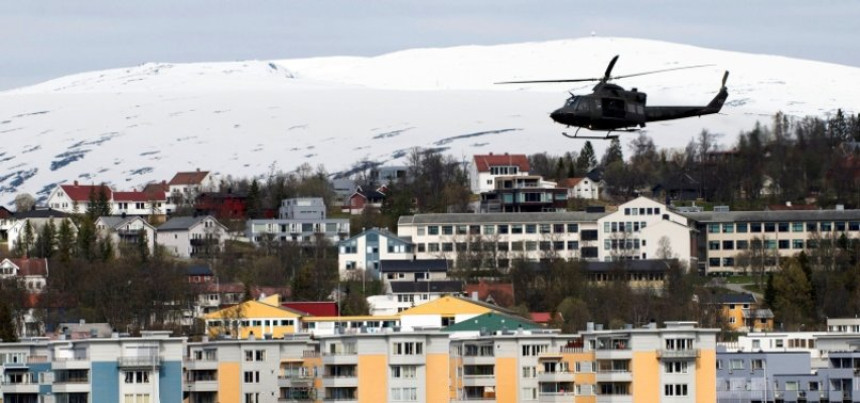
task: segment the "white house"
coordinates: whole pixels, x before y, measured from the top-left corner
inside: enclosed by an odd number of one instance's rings
[[[601,187],[601,183],[588,177],[583,177],[581,178],[570,178],[563,180],[560,184],[560,186],[567,189],[568,200],[576,198],[583,199],[596,200],[600,198]]]
[[[677,258],[695,268],[697,260],[695,251],[692,250],[692,232],[695,226],[688,218],[668,209],[665,205],[645,197],[639,197],[619,206],[617,210],[598,219],[598,259],[603,261],[631,259]],[[660,256],[662,248],[662,255],[667,253],[672,256]]]
[[[401,238],[385,229],[373,228],[339,242],[338,268],[341,278],[348,278],[359,270],[365,270],[373,278],[379,278],[380,261],[385,260],[413,260],[413,249],[412,244],[409,240]]]
[[[438,281],[393,281],[386,284],[386,294],[367,297],[370,314],[374,316],[385,315],[395,315],[405,310],[439,298],[446,295],[461,295],[463,291],[463,282],[454,280],[442,280]]]
[[[183,203],[192,203],[200,193],[215,191],[217,188],[217,183],[213,175],[208,171],[200,171],[199,169],[195,171],[185,172],[178,172],[174,176],[167,184],[168,190],[168,195],[166,204],[167,214],[175,211],[176,206]]]
[[[486,155],[474,155],[473,159],[469,167],[469,173],[472,193],[478,194],[494,190],[495,184],[495,177],[500,176],[528,176],[530,167],[526,155],[520,154],[509,154],[495,155],[491,153]]]
[[[28,222],[31,227],[33,234],[33,243],[37,240],[43,226],[52,223],[58,231],[59,230],[63,220],[67,219],[69,215],[63,212],[52,209],[36,209],[17,213],[11,221],[7,228],[8,240],[8,247],[10,251],[15,249],[24,235]],[[74,234],[78,230],[73,221],[68,219]]]
[[[156,231],[154,227],[140,217],[134,216],[120,217],[122,216],[104,216],[98,218],[95,223],[96,229],[100,236],[105,237],[109,237],[114,245],[130,245],[133,247],[137,244],[142,236],[145,237],[147,248],[150,254],[154,254]],[[118,256],[121,252],[121,248],[115,249]]]
[[[192,257],[200,254],[211,253],[222,249],[229,230],[212,216],[200,216],[198,217],[176,217],[172,218],[157,228],[156,243],[164,248],[167,252],[179,257]]]
[[[87,211],[91,197],[97,199],[103,195],[106,198],[112,214],[140,215],[161,214],[165,213],[166,194],[162,191],[148,187],[142,191],[135,191],[119,192],[106,185],[82,185],[75,181],[71,184],[63,184],[55,187],[47,199],[47,204],[49,208],[68,213],[83,213]]]
[[[38,300],[38,295],[44,291],[49,272],[47,259],[15,259],[5,258],[0,263],[0,279],[16,279],[17,283],[28,295],[24,311],[17,318],[18,322],[17,326],[19,337],[42,336],[42,322],[35,314],[35,307]]]

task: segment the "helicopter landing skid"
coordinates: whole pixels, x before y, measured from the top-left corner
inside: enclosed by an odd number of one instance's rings
[[[617,134],[612,134],[613,131],[609,130],[605,136],[601,136],[587,135],[579,136],[578,133],[581,128],[577,128],[573,135],[571,135],[565,132],[561,132],[563,136],[573,139],[586,139],[607,140],[611,140],[616,139],[620,136]],[[618,131],[629,132],[637,131],[640,129],[623,129],[614,131]]]

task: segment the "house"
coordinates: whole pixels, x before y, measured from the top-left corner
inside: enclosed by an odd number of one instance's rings
[[[111,210],[111,214],[118,215],[128,215],[145,216],[161,214],[165,213],[166,196],[165,192],[153,191],[148,192],[144,191],[112,191]]]
[[[528,176],[530,168],[528,158],[523,154],[509,154],[495,155],[491,153],[486,155],[474,155],[470,165],[468,166],[472,193],[478,194],[491,191],[495,188],[495,178],[499,176]]]
[[[586,176],[587,177],[569,178],[565,179],[559,183],[559,187],[567,189],[567,199],[579,199],[596,200],[600,199],[602,187],[600,182]]]
[[[542,329],[543,327],[535,321],[512,315],[496,312],[489,312],[448,326],[442,329],[443,332],[452,333],[456,333],[458,338],[464,338],[470,336],[477,336],[535,329]]]
[[[334,244],[346,238],[350,232],[349,219],[333,219],[327,218],[327,210],[322,198],[291,198],[282,200],[277,219],[255,219],[247,221],[245,235],[254,243],[258,245],[265,242],[295,242],[307,244],[317,241],[319,236]]]
[[[49,272],[48,259],[6,258],[0,261],[0,280],[14,280],[19,288],[23,290],[25,294],[23,305],[24,311],[19,313],[16,317],[19,337],[34,337],[43,335],[43,322],[36,314],[36,309],[40,295],[45,289]]]
[[[301,329],[299,321],[303,313],[298,311],[280,306],[280,295],[272,295],[258,300],[251,300],[207,314],[203,317],[206,324],[206,333],[212,337],[221,335],[230,338],[244,339],[253,338],[282,338],[286,335],[297,333],[297,329]]]
[[[186,267],[185,272],[187,281],[192,284],[207,284],[215,281],[215,275],[209,264],[195,264]]]
[[[583,268],[587,281],[593,284],[600,285],[608,284],[614,281],[623,281],[633,290],[650,290],[656,293],[660,293],[664,287],[668,271],[672,264],[677,264],[677,261],[656,259],[640,259],[635,260],[603,261],[605,262],[593,261],[585,262]]]
[[[109,237],[113,245],[117,245],[116,252],[118,257],[126,250],[134,250],[141,241],[145,242],[149,255],[155,254],[155,246],[156,232],[155,228],[142,218],[137,216],[103,216],[96,219],[95,226],[97,231],[101,237]]]
[[[371,228],[338,243],[339,254],[338,259],[338,266],[341,279],[345,279],[363,271],[373,278],[380,278],[380,261],[385,260],[413,260],[413,246],[409,239],[397,236],[386,229]]]
[[[413,307],[439,298],[446,295],[462,296],[463,281],[453,280],[424,280],[422,281],[391,281],[386,284],[387,291],[385,295],[368,296],[367,300],[371,315],[375,316],[393,315]]]
[[[769,309],[761,308],[754,295],[749,293],[742,293],[740,294],[722,294],[717,296],[716,300],[722,315],[730,330],[742,332],[765,331],[772,331],[774,328],[774,313]]]
[[[340,210],[344,213],[348,213],[354,215],[359,215],[363,213],[365,208],[381,209],[385,196],[385,187],[377,188],[376,190],[368,189],[364,189],[359,185],[354,192],[348,197]]]
[[[167,184],[168,189],[167,206],[167,214],[171,214],[175,210],[177,206],[184,204],[192,204],[196,199],[199,194],[216,190],[217,184],[214,177],[210,172],[197,169],[196,171],[184,172],[177,172]]]
[[[9,210],[4,206],[0,206],[0,243],[8,242],[8,231],[9,227],[15,222],[14,213]]]
[[[81,185],[77,180],[70,184],[63,184],[56,186],[48,196],[46,203],[49,208],[66,213],[85,213],[89,206],[90,199],[96,200],[101,197],[105,198],[112,208],[113,190],[108,186],[103,184],[97,185]]]
[[[46,225],[53,224],[58,231],[64,219],[68,221],[74,234],[77,232],[77,228],[73,221],[70,219],[70,215],[64,212],[52,209],[41,209],[41,208],[16,213],[7,230],[8,238],[8,247],[10,251],[18,247],[18,243],[24,240],[24,236],[28,225],[31,227],[33,236],[32,243],[37,240],[42,229]]]
[[[494,312],[511,313],[507,310],[497,306],[472,299],[449,295],[416,306],[400,313],[401,328],[405,331],[410,331],[422,329],[440,329],[472,318],[485,313]]]
[[[247,209],[247,194],[243,192],[202,192],[197,197],[195,201],[194,208],[197,215],[211,215],[220,220],[245,220]]]
[[[466,284],[464,291],[467,297],[506,308],[512,307],[515,303],[515,295],[512,283],[507,283],[489,282],[481,280],[477,283]]]
[[[524,212],[563,211],[567,206],[567,190],[558,187],[556,182],[546,181],[541,176],[529,175],[522,175],[518,176],[497,176],[493,177],[494,185],[492,190],[481,193],[480,212]]]
[[[407,260],[398,259],[380,260],[379,269],[380,277],[384,283],[403,281],[411,282],[431,280],[443,280],[447,279],[448,268],[453,264],[444,259]]]
[[[211,254],[222,249],[227,236],[227,228],[211,216],[201,216],[199,217],[174,217],[157,228],[156,243],[162,247],[168,252],[176,256],[185,258]]]

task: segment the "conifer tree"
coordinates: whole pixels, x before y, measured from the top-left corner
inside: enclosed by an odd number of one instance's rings
[[[75,237],[69,220],[64,218],[60,225],[57,235],[57,255],[62,262],[67,263],[70,261],[75,247]]]
[[[577,159],[576,166],[578,172],[582,175],[584,175],[594,167],[597,165],[597,162],[593,148],[593,147],[590,141],[586,141]]]
[[[0,339],[3,342],[17,342],[18,340],[16,328],[17,327],[10,307],[8,303],[4,301],[0,301]]]
[[[623,162],[623,153],[618,136],[617,138],[613,138],[602,159],[601,164],[604,168],[610,165],[615,162]]]

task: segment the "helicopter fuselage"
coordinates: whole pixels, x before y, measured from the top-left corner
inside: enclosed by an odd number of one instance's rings
[[[646,106],[647,95],[635,89],[628,91],[614,84],[598,84],[595,88],[595,92],[587,95],[571,96],[562,107],[554,111],[550,115],[553,120],[563,125],[587,128],[593,130],[611,130],[628,128],[638,126],[643,127],[647,121]]]

